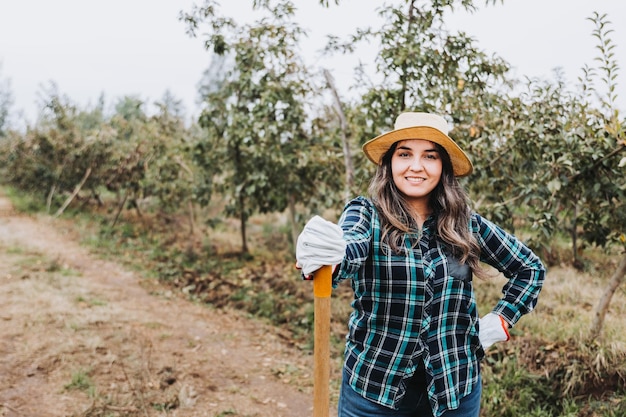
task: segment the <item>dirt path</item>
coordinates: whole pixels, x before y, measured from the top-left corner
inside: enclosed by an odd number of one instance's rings
[[[246,318],[241,313],[216,310],[184,300],[157,286],[148,286],[140,274],[126,269],[112,261],[100,260],[78,244],[76,238],[62,229],[62,222],[20,215],[13,211],[7,198],[0,196],[0,417],[95,416],[310,416],[312,407],[311,356],[292,345],[272,327]]]

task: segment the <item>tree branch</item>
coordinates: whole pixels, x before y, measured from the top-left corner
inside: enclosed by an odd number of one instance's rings
[[[57,211],[54,216],[56,217],[60,216],[63,212],[76,196],[79,192],[91,173],[91,167],[88,167],[83,177],[80,182],[75,188],[73,192],[66,200],[62,206]]]
[[[626,143],[623,143],[622,145],[613,151],[597,161],[589,167],[585,168],[574,174],[568,178],[569,181],[573,181],[577,179],[585,173],[596,168],[600,165],[605,161],[609,159],[618,154],[626,149]]]

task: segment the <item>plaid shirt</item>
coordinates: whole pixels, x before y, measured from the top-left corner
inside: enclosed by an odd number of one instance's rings
[[[436,235],[436,221],[433,215],[424,224],[421,235],[406,235],[405,242],[409,250],[406,254],[393,253],[382,240],[379,216],[371,202],[363,197],[358,197],[347,204],[339,221],[347,243],[346,256],[334,275],[334,286],[344,279],[351,279],[354,292],[353,311],[349,320],[344,366],[350,378],[349,383],[357,393],[379,404],[397,409],[405,393],[404,381],[414,375],[420,367],[427,376],[429,398],[435,417],[450,409],[458,408],[460,400],[471,392],[477,383],[479,375],[479,362],[484,355],[478,336],[478,313],[472,285],[472,274],[469,267],[459,263]],[[503,296],[493,311],[500,315],[512,326],[535,306],[545,275],[545,269],[538,257],[520,241],[477,214],[471,214],[471,229],[481,248],[481,260],[504,273],[509,280],[503,289]],[[410,245],[418,239],[419,245]]]

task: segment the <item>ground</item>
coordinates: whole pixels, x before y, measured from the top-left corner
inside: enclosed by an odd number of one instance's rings
[[[132,271],[111,260],[105,260],[90,253],[60,220],[45,216],[32,216],[15,213],[7,199],[0,195],[0,417],[99,416],[256,416],[288,417],[312,415],[312,358],[310,353],[290,343],[289,338],[274,327],[248,317],[242,313],[193,303],[146,278],[141,271]]]

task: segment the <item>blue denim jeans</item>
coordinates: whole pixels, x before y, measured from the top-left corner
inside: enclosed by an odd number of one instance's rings
[[[411,381],[407,384],[405,396],[398,410],[394,410],[375,403],[364,398],[353,390],[348,382],[348,377],[344,371],[338,406],[338,417],[433,417],[432,412],[426,391],[426,382],[416,379]],[[458,409],[445,411],[442,417],[478,417],[480,412],[480,406],[482,387],[482,381],[479,377],[478,384],[470,394],[462,399]]]

